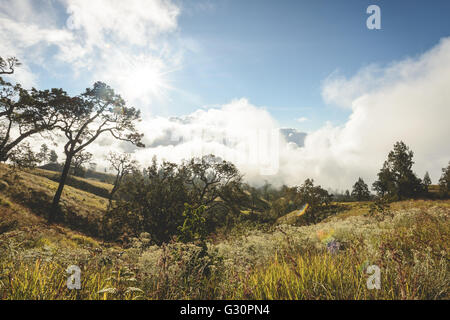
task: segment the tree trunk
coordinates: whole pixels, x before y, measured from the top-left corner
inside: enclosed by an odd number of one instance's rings
[[[73,154],[68,154],[70,155],[67,155],[66,159],[60,179],[59,178],[59,183],[58,188],[54,196],[52,203],[52,205],[49,217],[48,222],[51,223],[55,222],[58,214],[59,212],[59,203],[65,184],[70,168],[71,163],[73,156]]]
[[[8,154],[7,154],[1,150],[0,153],[0,162],[6,162],[8,159]]]
[[[109,195],[108,201],[109,200],[108,206],[108,210],[112,207],[112,203],[114,195],[116,192],[119,186],[121,180],[120,173],[118,173],[114,182],[113,188],[112,189]]]

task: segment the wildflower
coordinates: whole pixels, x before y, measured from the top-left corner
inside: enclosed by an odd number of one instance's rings
[[[340,242],[336,240],[333,240],[327,243],[327,250],[330,252],[328,253],[334,254],[338,252],[340,247]]]

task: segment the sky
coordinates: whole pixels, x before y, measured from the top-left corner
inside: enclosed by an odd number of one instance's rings
[[[133,153],[144,164],[154,155],[173,161],[205,153],[213,152],[237,164],[250,182],[259,184],[266,180],[274,184],[299,184],[309,176],[329,188],[348,189],[360,175],[371,184],[395,141],[402,140],[415,152],[415,170],[420,177],[428,170],[434,183],[439,178],[440,170],[450,159],[448,118],[450,101],[447,87],[450,82],[450,1],[380,0],[312,1],[218,0],[214,1],[134,0],[0,0],[0,55],[17,56],[23,64],[10,79],[29,87],[46,88],[61,87],[75,96],[98,80],[108,83],[132,105],[142,110],[143,120],[139,127],[145,135],[147,148],[140,150],[118,143],[107,137],[101,139],[92,148],[98,156],[100,166],[105,165],[102,154],[113,148]],[[291,128],[307,133],[304,145],[295,145],[286,137],[277,135],[277,128]],[[366,25],[368,6],[378,5],[381,12],[381,30],[369,30]]]

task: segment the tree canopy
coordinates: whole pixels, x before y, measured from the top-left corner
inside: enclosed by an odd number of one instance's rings
[[[353,189],[352,190],[351,195],[354,199],[358,201],[362,201],[369,200],[370,198],[370,192],[368,186],[364,181],[362,178],[359,178],[357,182],[353,185]]]
[[[71,99],[62,89],[40,90],[33,89],[29,90],[23,89],[20,84],[14,84],[4,81],[0,76],[0,161],[7,161],[11,151],[26,139],[36,134],[45,135],[48,140],[52,139],[51,131],[60,125],[61,118],[61,111],[70,105]]]
[[[413,160],[413,152],[401,141],[394,144],[394,149],[388,153],[388,159],[384,162],[383,166],[378,174],[378,180],[374,182],[373,189],[381,196],[388,196],[394,200],[399,199],[414,198],[422,194],[423,190],[423,186],[421,181],[412,170]]]
[[[129,142],[139,147],[143,147],[141,140],[143,135],[138,132],[135,126],[136,122],[140,120],[140,111],[132,107],[128,107],[120,95],[116,94],[113,89],[104,83],[100,82],[96,82],[92,88],[87,88],[85,92],[79,96],[71,99],[69,103],[62,108],[59,113],[61,118],[55,128],[59,130],[65,137],[67,141],[64,146],[64,153],[66,157],[58,188],[53,199],[51,215],[48,220],[53,221],[57,214],[59,202],[70,168],[73,159],[76,155],[93,142],[101,135],[108,133],[115,139]]]

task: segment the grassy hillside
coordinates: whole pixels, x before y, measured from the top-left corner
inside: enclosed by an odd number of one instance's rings
[[[69,186],[94,194],[100,197],[107,198],[109,194],[113,187],[113,185],[96,180],[83,178],[74,176],[69,176],[66,182]],[[47,178],[53,181],[58,182],[60,177],[60,173],[58,172],[42,169],[36,168],[38,169],[31,170],[30,173]]]
[[[44,218],[48,215],[50,209],[53,196],[57,188],[58,183],[43,176],[44,170],[25,171],[19,170],[14,171],[8,166],[0,164],[0,190],[3,198],[11,203],[33,210],[33,213]],[[80,230],[92,235],[97,235],[99,232],[99,221],[106,209],[108,201],[107,199],[69,185],[65,185],[60,205],[64,217],[64,221],[73,228]],[[85,179],[84,184],[79,184],[88,190],[97,187],[100,183],[95,181],[89,182]],[[75,181],[74,177],[71,181]]]
[[[390,213],[382,216],[368,216],[370,202],[340,203],[341,211],[317,224],[306,226],[294,226],[286,219],[268,231],[245,229],[221,241],[209,239],[206,252],[199,244],[173,242],[160,246],[152,245],[147,234],[142,234],[126,247],[101,241],[74,230],[86,228],[92,231],[106,208],[106,199],[67,185],[63,197],[64,212],[76,226],[70,229],[61,225],[47,225],[44,218],[57,184],[40,173],[23,172],[8,173],[8,167],[0,166],[0,299],[412,299],[450,299],[449,247],[450,231],[450,200],[404,201],[391,204]],[[77,264],[81,270],[82,290],[68,290],[66,267]],[[368,290],[366,283],[368,278],[366,271],[368,265],[377,265],[381,271],[381,289]],[[330,251],[330,243],[337,244],[338,249]]]

